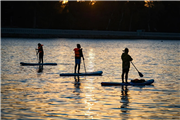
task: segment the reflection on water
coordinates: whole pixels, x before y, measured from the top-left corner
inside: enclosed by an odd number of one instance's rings
[[[80,77],[78,76],[74,76],[75,81],[74,86],[78,89],[80,89],[80,83],[81,85],[80,81]]]
[[[161,42],[160,40],[111,40],[59,39],[22,39],[2,38],[1,53],[1,114],[2,119],[119,119],[123,120],[166,119],[179,119],[179,82],[180,78],[179,73],[180,62],[179,55],[179,41],[165,41]],[[121,82],[121,58],[122,50],[126,47],[130,48],[129,54],[132,56],[134,65],[143,73],[145,79],[155,79],[153,86],[138,86],[102,87],[100,83],[103,82]],[[59,73],[69,72],[70,73],[74,72],[74,54],[73,49],[79,42],[83,47],[86,71],[89,72],[103,70],[103,76],[60,77]],[[19,62],[37,62],[37,57],[34,49],[40,41],[44,46],[44,62],[51,63],[57,63],[57,66],[20,66]],[[129,74],[129,79],[134,79],[139,77],[138,73],[132,65]],[[81,72],[84,72],[84,68],[82,63],[81,68]]]
[[[89,65],[88,68],[89,72],[93,72],[94,70],[94,68],[95,64],[94,66],[95,53],[92,48],[87,52],[89,52],[88,55],[88,62],[89,60],[88,65]]]
[[[39,67],[37,71],[38,73],[42,73],[43,71],[43,65],[39,65]]]
[[[127,109],[129,101],[128,96],[128,90],[127,86],[122,86],[121,97],[121,103],[122,103],[121,107],[122,109],[121,109],[123,113],[126,113],[127,111],[126,107]],[[125,109],[123,110],[124,107]]]
[[[124,119],[128,119],[128,115],[130,112],[128,108],[129,104],[129,98],[128,91],[128,87],[126,86],[122,86],[121,89],[121,94],[120,99],[121,97],[120,103],[123,104],[119,107],[121,108],[120,116],[123,116]]]

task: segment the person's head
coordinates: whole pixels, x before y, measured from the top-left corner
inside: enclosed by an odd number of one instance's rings
[[[77,48],[81,48],[81,45],[79,44],[77,44]]]
[[[38,44],[39,48],[41,45],[39,42]]]
[[[128,47],[127,49],[126,47],[124,51],[123,49],[124,53],[128,53],[129,51]]]

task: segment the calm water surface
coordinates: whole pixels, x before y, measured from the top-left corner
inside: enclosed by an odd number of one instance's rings
[[[104,119],[133,120],[169,119],[180,119],[180,101],[179,97],[180,65],[180,41],[174,41],[168,40],[164,41],[158,40],[113,40],[81,39],[28,39],[2,38],[1,41],[1,119],[54,119]],[[123,87],[105,87],[101,86],[100,82],[121,82],[121,58],[122,50],[126,47],[128,47],[130,51],[129,53],[132,57],[135,65],[144,76],[144,80],[153,79],[156,81],[152,85],[148,86],[141,86],[137,87],[133,86]],[[74,77],[60,77],[59,74],[68,72],[69,73],[74,71],[74,54],[73,50],[76,46],[77,43],[80,43],[84,52],[86,71],[89,72],[103,70],[103,76],[80,77],[80,84],[76,84]],[[45,53],[44,62],[51,63],[57,63],[57,66],[44,66],[41,73],[38,66],[20,66],[19,62],[37,62],[37,58],[35,50],[39,42],[43,44]],[[129,80],[132,79],[139,78],[139,75],[132,65],[129,74]],[[84,67],[82,63],[81,68],[81,72],[84,72]]]

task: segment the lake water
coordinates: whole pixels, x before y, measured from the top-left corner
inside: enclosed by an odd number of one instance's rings
[[[138,120],[154,120],[164,119],[162,120],[180,119],[180,93],[179,88],[180,74],[180,41],[164,40],[166,41],[156,40],[114,40],[92,39],[30,39],[8,38],[1,38],[1,119],[37,119],[41,120],[78,119],[99,119]],[[133,62],[137,68],[143,75],[145,80],[154,79],[155,81],[152,85],[146,86],[119,86],[105,87],[101,86],[101,82],[121,82],[121,67],[122,63],[121,58],[122,51],[126,46],[130,49],[129,53],[133,59]],[[74,72],[74,54],[73,50],[76,46],[77,43],[80,43],[83,49],[85,60],[86,71],[90,72],[95,71],[103,71],[103,76],[92,76],[80,77],[80,84],[76,84],[74,77],[60,77],[59,73],[70,73]],[[49,63],[57,63],[57,66],[44,66],[42,71],[39,71],[39,66],[20,66],[20,62],[25,62],[32,63],[37,62],[37,58],[35,49],[38,43],[42,43],[44,48],[44,62]],[[140,78],[135,68],[131,65],[129,76],[129,80],[137,78]],[[84,72],[84,67],[81,63],[81,72]]]

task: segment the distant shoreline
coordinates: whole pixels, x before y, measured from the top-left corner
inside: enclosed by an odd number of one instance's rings
[[[171,40],[180,40],[180,33],[168,33],[150,32],[144,32],[140,30],[137,30],[137,32],[116,31],[104,31],[86,30],[70,30],[52,29],[39,29],[21,28],[1,28],[1,37],[4,38],[10,37],[11,38],[78,38],[97,39],[152,39]]]

